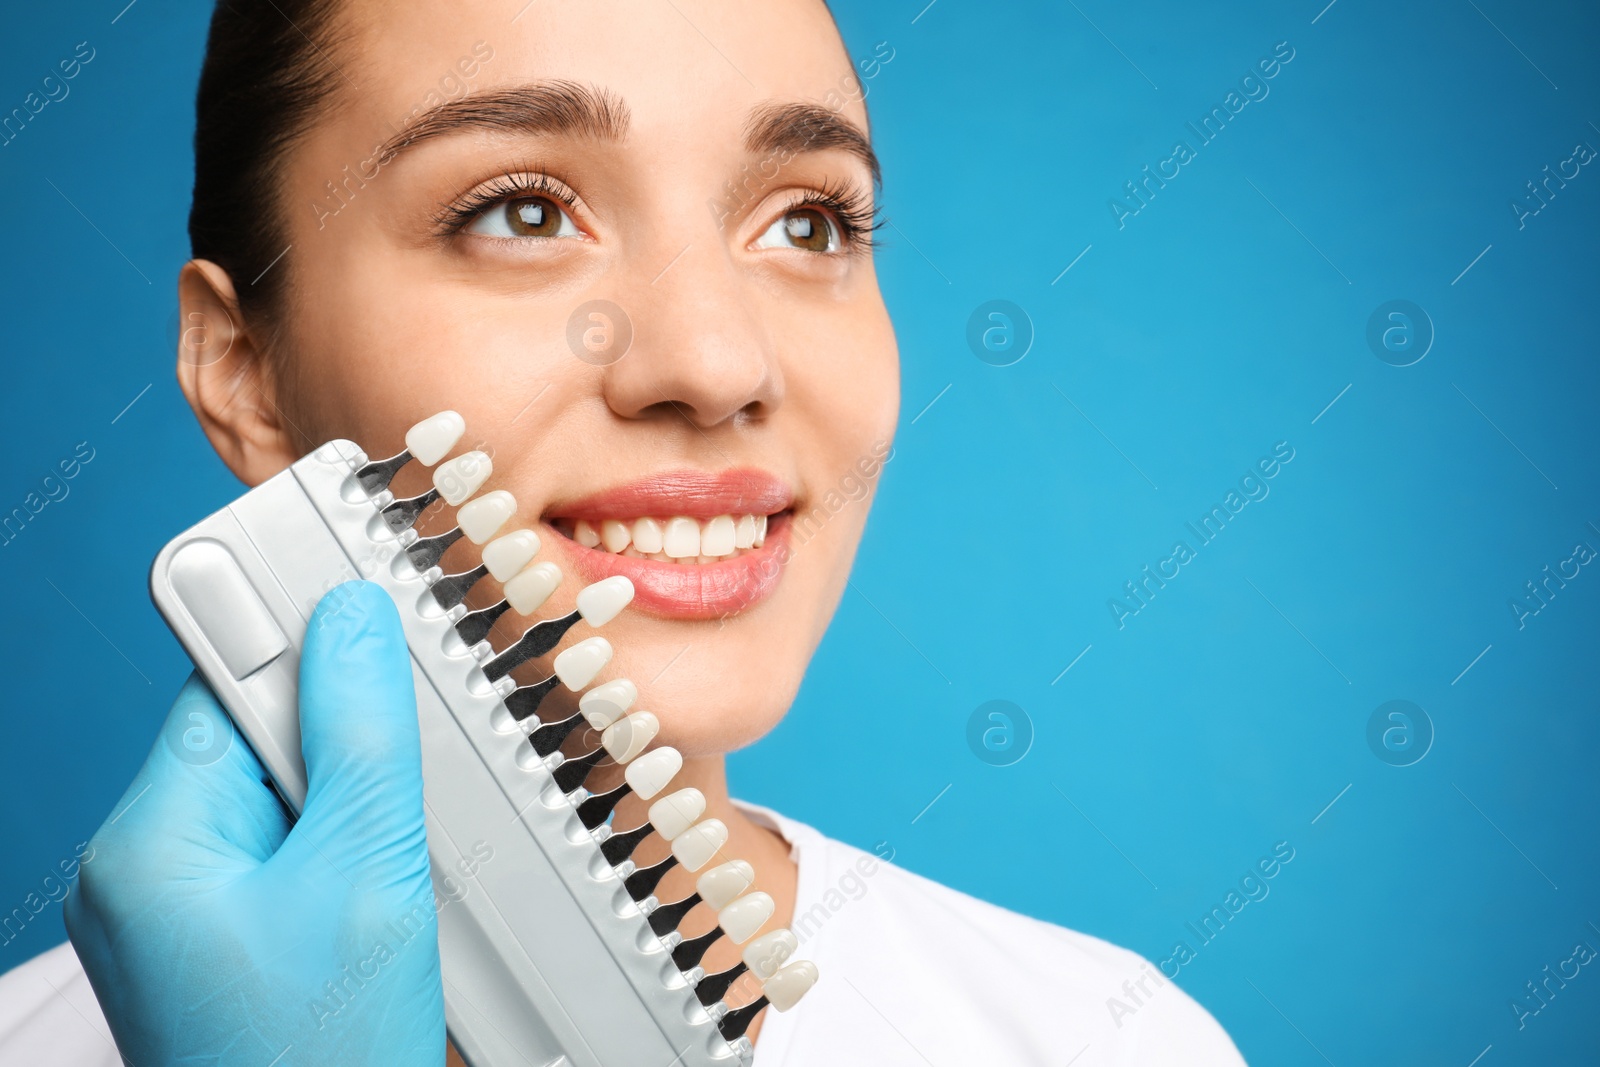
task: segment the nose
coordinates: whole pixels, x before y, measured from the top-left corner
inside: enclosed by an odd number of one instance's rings
[[[626,419],[684,418],[703,431],[726,423],[758,420],[770,416],[781,405],[785,386],[779,360],[754,304],[759,299],[727,249],[709,241],[688,245],[670,259],[670,251],[644,263],[623,310],[634,334],[628,352],[604,370],[603,393],[614,413]]]

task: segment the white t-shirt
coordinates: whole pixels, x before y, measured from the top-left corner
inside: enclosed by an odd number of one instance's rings
[[[756,1048],[755,1067],[832,1067],[868,1063],[878,1067],[941,1067],[973,1064],[1036,1067],[1244,1067],[1244,1061],[1226,1034],[1204,1009],[1141,957],[1096,938],[1010,912],[918,876],[766,809],[741,804],[746,813],[787,839],[798,866],[797,904],[792,928],[802,943],[796,957],[814,960],[821,976],[817,985],[791,1013],[767,1012]],[[0,1067],[120,1067],[121,1061],[71,944],[62,944],[0,977]]]

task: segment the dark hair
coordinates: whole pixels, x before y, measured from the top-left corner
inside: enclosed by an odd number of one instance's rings
[[[197,96],[194,144],[195,173],[188,227],[193,257],[215,261],[231,275],[243,309],[271,313],[282,294],[287,274],[283,261],[285,224],[278,182],[278,161],[308,125],[313,111],[345,76],[328,55],[334,49],[336,0],[219,0],[212,16]]]
[[[287,227],[278,182],[278,161],[309,126],[311,115],[348,77],[331,56],[339,43],[338,0],[218,0],[211,19],[197,96],[194,143],[195,171],[188,227],[192,256],[214,261],[231,275],[242,309],[260,320],[268,333],[289,277],[285,259]]]

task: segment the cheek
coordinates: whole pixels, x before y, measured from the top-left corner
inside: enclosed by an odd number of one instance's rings
[[[474,444],[508,446],[515,434],[534,428],[539,411],[527,411],[529,401],[550,386],[550,399],[573,399],[576,391],[593,389],[593,371],[566,351],[564,319],[556,301],[533,298],[520,302],[478,300],[465,307],[457,285],[404,274],[404,256],[395,256],[372,268],[334,262],[296,307],[292,380],[287,383],[290,416],[318,441],[340,437],[392,446],[400,429],[438,410],[451,407],[463,413]],[[546,419],[556,406],[541,408]]]
[[[899,368],[897,344],[889,317],[874,288],[853,314],[839,316],[820,337],[813,330],[809,343],[793,346],[784,354],[783,362],[790,412],[804,436],[805,455],[825,456],[827,465],[807,472],[822,486],[835,487],[864,457],[870,461],[875,443],[892,441],[899,411]]]

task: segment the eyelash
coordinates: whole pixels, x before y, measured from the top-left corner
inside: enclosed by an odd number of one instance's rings
[[[873,234],[885,224],[876,218],[871,196],[842,181],[830,181],[814,192],[798,194],[783,210],[784,214],[807,208],[820,208],[833,217],[845,247],[834,255],[862,255],[879,245]],[[566,188],[545,174],[529,175],[507,175],[499,177],[473,191],[456,203],[444,206],[436,220],[445,236],[459,235],[486,210],[512,200],[534,196],[546,196],[573,210],[577,207],[576,197]]]
[[[879,244],[873,234],[884,225],[884,220],[876,220],[872,198],[857,187],[841,181],[829,181],[816,191],[809,193],[797,193],[795,200],[783,209],[783,214],[806,208],[821,208],[830,214],[838,226],[845,246],[837,255],[864,255]]]
[[[511,174],[503,175],[469,193],[459,202],[444,206],[436,220],[446,236],[454,236],[467,228],[487,209],[517,199],[544,195],[571,209],[576,210],[577,200],[572,193],[546,174],[535,175]]]

